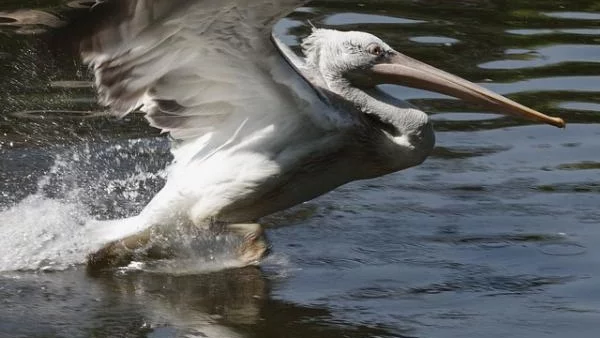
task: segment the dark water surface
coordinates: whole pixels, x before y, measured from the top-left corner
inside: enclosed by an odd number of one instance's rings
[[[597,337],[600,330],[600,77],[600,1],[505,0],[471,1],[318,1],[298,10],[277,27],[292,45],[309,31],[308,19],[317,26],[370,31],[401,52],[484,85],[545,113],[561,116],[570,124],[563,130],[496,115],[436,94],[391,85],[385,89],[429,112],[436,123],[438,148],[422,166],[377,179],[350,184],[318,199],[265,219],[274,254],[260,267],[181,275],[143,271],[119,271],[89,277],[81,266],[69,266],[68,232],[90,218],[115,218],[137,213],[162,184],[164,167],[169,160],[168,142],[138,116],[123,120],[110,119],[96,104],[88,73],[73,56],[47,52],[43,33],[59,26],[67,1],[3,1],[0,5],[0,230],[0,337]]]

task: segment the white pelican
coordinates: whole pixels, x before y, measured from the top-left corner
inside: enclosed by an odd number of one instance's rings
[[[364,32],[315,29],[301,42],[305,58],[297,56],[272,35],[272,25],[306,0],[117,0],[98,2],[86,17],[73,23],[69,32],[80,35],[79,46],[83,60],[93,69],[100,102],[121,117],[137,109],[144,112],[150,124],[175,138],[172,150],[174,157],[165,186],[137,217],[97,225],[95,231],[105,246],[89,257],[90,267],[124,263],[149,247],[156,232],[164,233],[182,223],[199,230],[216,225],[245,235],[239,258],[249,264],[257,262],[267,249],[258,220],[264,216],[314,198],[350,181],[376,177],[417,165],[425,160],[434,147],[433,127],[427,115],[409,104],[385,95],[375,87],[380,84],[399,84],[442,93],[481,105],[495,111],[563,127],[563,119],[547,116],[487,90],[477,85],[401,54],[373,35]]]

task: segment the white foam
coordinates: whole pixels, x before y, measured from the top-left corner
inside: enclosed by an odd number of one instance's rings
[[[77,204],[47,198],[40,194],[35,194],[26,198],[16,205],[9,209],[0,213],[0,218],[2,233],[0,240],[0,271],[47,269],[63,269],[75,264],[82,263],[91,249],[91,243],[85,237],[84,225],[89,216]]]
[[[122,145],[107,145],[100,149],[92,149],[88,143],[76,148],[54,153],[54,163],[37,181],[37,191],[13,205],[3,207],[0,213],[0,271],[29,270],[60,270],[85,262],[87,255],[103,245],[105,240],[96,235],[93,227],[104,222],[96,221],[90,212],[97,200],[110,195],[118,188],[124,200],[131,200],[138,197],[139,192],[132,190],[143,182],[159,178],[161,173],[148,172],[137,166],[124,178],[114,174],[120,169],[103,163],[98,159],[99,155],[113,156],[119,160],[118,156],[124,157],[129,156],[128,151],[120,152]],[[124,146],[144,152],[149,146],[138,140],[129,140]],[[111,215],[101,215],[107,217]]]

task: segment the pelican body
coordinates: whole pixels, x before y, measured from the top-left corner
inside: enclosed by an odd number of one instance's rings
[[[132,257],[131,253],[148,247],[157,231],[163,232],[184,224],[199,230],[218,223],[245,237],[239,256],[246,263],[256,263],[266,250],[258,220],[262,217],[314,198],[348,182],[380,176],[420,164],[432,152],[435,142],[432,124],[426,114],[408,103],[385,94],[377,89],[378,84],[399,84],[439,92],[482,105],[492,110],[563,127],[561,118],[549,117],[467,81],[401,54],[373,35],[362,32],[346,32],[316,28],[302,42],[304,57],[297,56],[272,33],[272,25],[306,0],[123,0],[102,2],[93,7],[85,18],[72,24],[70,31],[75,31],[82,58],[94,72],[100,101],[120,117],[137,109],[145,112],[150,125],[170,133],[174,141],[172,149],[174,157],[165,186],[137,217],[97,225],[94,230],[104,246],[90,257],[90,265],[122,264]]]

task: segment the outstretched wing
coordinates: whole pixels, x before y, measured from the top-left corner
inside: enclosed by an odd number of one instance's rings
[[[291,75],[276,66],[276,50],[270,40],[272,25],[307,0],[115,0],[99,2],[90,9],[89,16],[80,20],[73,28],[80,37],[80,49],[82,58],[94,71],[100,103],[109,106],[114,113],[121,116],[138,109],[144,111],[151,125],[171,133],[174,138],[185,140],[195,138],[216,129],[229,128],[233,132],[249,119],[259,119],[266,115],[292,110],[297,112],[310,103],[288,86],[280,85]]]

